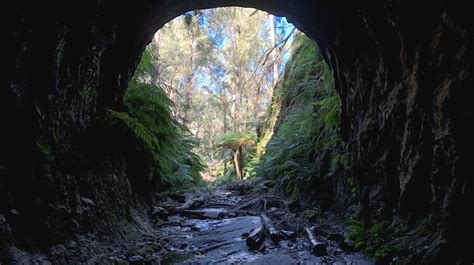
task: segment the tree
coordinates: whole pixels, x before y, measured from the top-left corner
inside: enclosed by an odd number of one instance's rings
[[[228,149],[231,150],[231,161],[233,162],[235,171],[237,176],[241,180],[243,180],[245,175],[244,170],[244,155],[243,151],[244,147],[248,146],[254,143],[256,139],[256,135],[252,133],[232,133],[224,134],[220,136],[215,147],[218,148]]]
[[[279,50],[277,48],[273,48],[271,53],[273,62],[272,63],[273,72],[272,77],[272,89],[276,86],[279,77],[278,62],[280,58]],[[269,14],[270,35],[271,42],[274,47],[278,46],[277,45],[276,35],[275,30],[275,16]]]

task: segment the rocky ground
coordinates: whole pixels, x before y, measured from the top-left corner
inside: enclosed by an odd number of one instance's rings
[[[17,263],[29,264],[33,263],[42,264],[240,264],[360,264],[371,264],[361,253],[354,252],[350,241],[345,238],[345,231],[343,227],[335,225],[324,219],[314,219],[310,222],[300,216],[303,210],[298,202],[276,195],[262,182],[236,182],[209,192],[197,191],[183,195],[161,198],[152,209],[132,212],[132,222],[123,225],[130,226],[128,231],[124,231],[122,242],[109,243],[99,242],[91,236],[84,235],[66,243],[52,247],[47,255],[32,255],[18,251],[15,255]],[[312,247],[305,228],[309,228],[314,233],[316,241],[325,246],[322,251],[312,253]],[[261,228],[262,244],[254,244],[251,251],[248,238],[253,230]],[[263,221],[262,214],[269,219],[279,236],[270,235],[268,228],[269,224]]]

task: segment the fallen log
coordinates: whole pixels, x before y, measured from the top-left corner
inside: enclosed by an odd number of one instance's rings
[[[224,217],[226,214],[225,210],[210,208],[205,208],[207,209],[191,210],[185,210],[180,213],[183,215],[202,219],[216,219]]]
[[[195,208],[203,204],[205,200],[203,196],[199,196],[197,197],[192,197],[186,200],[186,201],[183,205],[176,207],[176,211],[180,212],[190,209]]]
[[[279,231],[275,228],[270,219],[266,214],[261,214],[261,219],[263,223],[266,230],[270,236],[271,240],[275,243],[276,243],[281,239],[281,235]]]
[[[310,227],[305,227],[305,231],[307,235],[310,242],[312,255],[313,254],[319,256],[326,255],[327,253],[327,249],[325,244],[317,240],[315,235]]]
[[[228,214],[235,213],[245,209],[250,208],[256,204],[261,203],[261,198],[256,198],[254,199],[253,199],[232,209],[228,211]]]
[[[246,244],[251,250],[255,250],[259,249],[265,238],[265,230],[262,224],[253,230],[251,232],[246,239]]]
[[[231,191],[233,190],[238,191],[241,193],[245,193],[249,191],[253,188],[254,188],[254,184],[253,182],[248,180],[243,180],[245,181],[235,181],[228,184],[227,185],[227,190]]]
[[[296,231],[280,230],[281,235],[286,239],[293,240],[297,238],[297,234]]]

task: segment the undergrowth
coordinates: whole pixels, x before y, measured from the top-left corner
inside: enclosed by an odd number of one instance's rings
[[[141,61],[129,85],[125,98],[126,112],[108,111],[108,120],[112,123],[128,130],[133,140],[133,144],[146,158],[149,165],[148,178],[149,183],[158,183],[171,188],[182,187],[191,187],[202,182],[200,173],[206,166],[192,150],[197,144],[196,140],[192,137],[190,132],[172,116],[171,109],[172,103],[162,88],[156,85],[151,77],[153,71],[151,54],[147,47]]]
[[[368,256],[373,257],[376,264],[386,264],[390,263],[397,264],[397,257],[406,253],[408,253],[408,241],[402,236],[406,234],[406,227],[396,222],[390,223],[386,221],[377,222],[365,227],[360,221],[352,220],[351,221],[348,227],[349,232],[348,237],[349,239],[354,241],[355,250],[364,250]]]
[[[303,35],[298,35],[295,40],[293,57],[287,65],[285,72],[275,90],[269,112],[269,121],[265,130],[265,134],[256,147],[257,153],[250,164],[254,168],[255,175],[263,176],[272,180],[290,195],[298,198],[315,192],[315,187],[323,191],[326,178],[330,178],[338,167],[344,167],[346,163],[346,156],[340,147],[340,139],[337,133],[340,113],[340,99],[334,88],[334,83],[331,70],[324,61],[315,43]]]

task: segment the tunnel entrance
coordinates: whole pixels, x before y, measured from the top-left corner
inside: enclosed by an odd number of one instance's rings
[[[287,193],[296,194],[308,189],[322,196],[317,200],[320,209],[333,209],[339,213],[356,213],[358,220],[351,225],[359,234],[354,236],[358,241],[397,242],[378,247],[368,244],[364,248],[375,256],[415,263],[472,263],[473,255],[466,243],[473,236],[472,217],[464,215],[470,210],[474,195],[472,182],[469,177],[471,156],[470,148],[472,111],[468,88],[472,86],[472,25],[468,8],[462,3],[436,1],[429,4],[404,1],[310,1],[200,0],[115,2],[106,0],[72,4],[15,2],[6,15],[6,48],[4,89],[0,89],[0,118],[5,126],[0,141],[0,260],[9,263],[20,263],[20,259],[39,259],[16,250],[46,249],[48,258],[66,264],[65,253],[75,245],[63,243],[79,234],[118,239],[129,227],[137,227],[137,209],[147,209],[167,185],[159,184],[159,192],[148,182],[156,172],[146,170],[153,166],[144,162],[151,158],[137,155],[135,134],[142,131],[138,140],[152,148],[162,148],[135,119],[123,115],[128,109],[123,99],[143,51],[153,38],[155,32],[176,16],[196,9],[229,6],[254,7],[286,18],[319,45],[320,56],[330,65],[337,95],[340,99],[340,122],[331,128],[339,134],[331,143],[345,142],[336,152],[325,152],[322,156],[310,151],[297,159],[292,157],[334,132],[320,131],[324,137],[307,138],[304,129],[293,147],[268,158],[266,175],[288,171],[308,185],[296,185],[293,179],[281,174]],[[291,115],[291,111],[304,110],[309,104],[294,105],[295,100],[321,99],[320,94],[292,97],[311,87],[305,82],[281,106],[292,110],[274,120],[280,124],[293,117],[295,122],[277,128],[282,135],[271,147],[276,149],[291,143],[283,132],[309,124]],[[313,109],[324,110],[327,124],[334,124],[335,110],[327,107],[331,100],[312,105]],[[324,185],[315,185],[304,180],[309,175]],[[302,166],[294,161],[312,161],[311,167]],[[314,150],[337,150],[324,145]],[[347,172],[337,170],[338,165],[346,165]],[[309,108],[304,116],[311,121]],[[337,156],[337,152],[346,152],[348,156]],[[320,172],[332,172],[329,177]]]
[[[125,110],[121,112],[109,111],[113,119],[132,135],[141,163],[128,164],[128,177],[135,192],[147,194],[146,189],[165,182],[164,200],[156,201],[151,215],[157,229],[152,231],[170,251],[163,251],[164,262],[203,263],[217,261],[266,263],[273,259],[284,259],[287,263],[304,262],[348,261],[362,263],[370,263],[359,253],[353,253],[354,244],[344,238],[343,226],[327,219],[327,212],[336,205],[334,185],[346,185],[346,155],[338,132],[340,111],[340,100],[334,88],[332,73],[314,42],[282,18],[254,9],[229,7],[223,8],[191,11],[171,21],[155,34],[152,42],[146,48],[124,96]],[[303,243],[309,239],[312,246],[307,251]],[[333,224],[321,229],[322,220]],[[334,234],[330,240],[322,239],[323,235]],[[179,223],[180,227],[173,230],[173,223]]]
[[[284,19],[255,9],[230,7],[223,8],[191,11],[175,19],[167,24],[155,34],[152,43],[147,46],[125,97],[129,107],[133,108],[140,104],[130,102],[138,91],[144,89],[144,85],[150,85],[163,90],[171,101],[171,116],[186,128],[196,143],[193,149],[206,165],[205,178],[211,180],[225,175],[228,180],[237,178],[242,179],[255,175],[254,169],[246,170],[252,157],[257,160],[255,150],[257,143],[263,136],[271,106],[273,91],[284,71],[285,66],[292,54],[291,50],[297,48],[291,44],[296,35],[305,38],[302,33],[296,33],[296,28]]]

